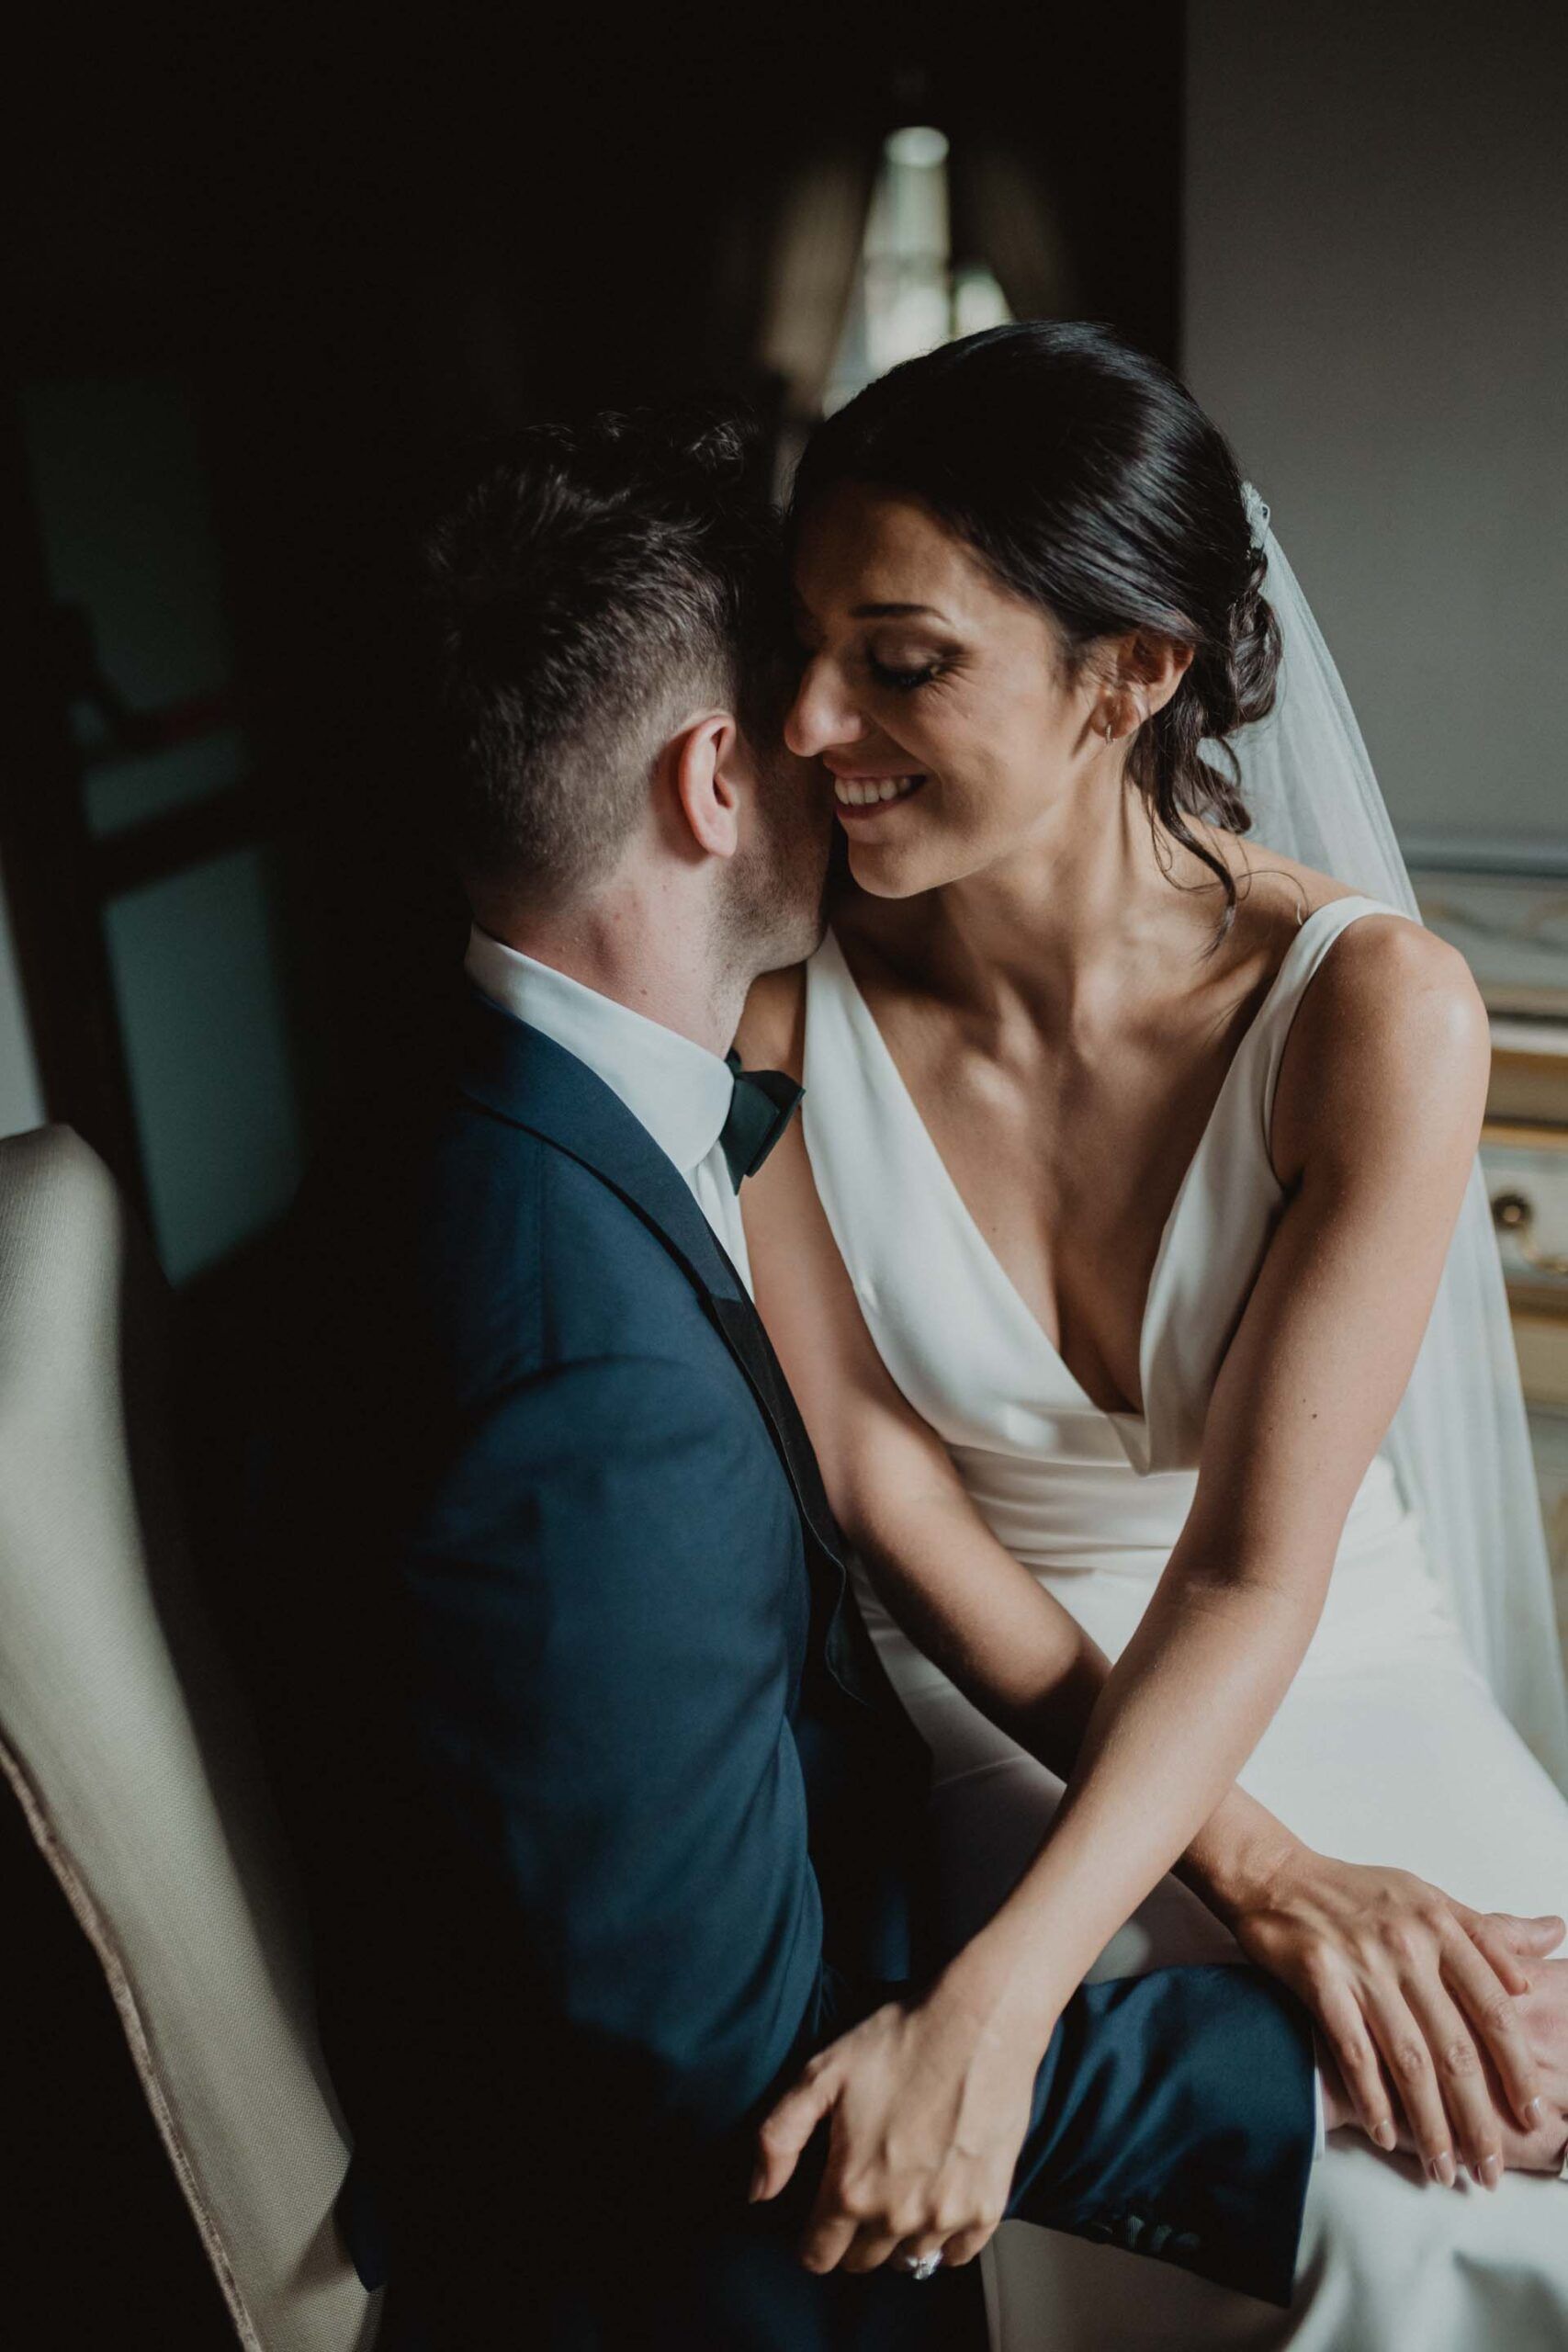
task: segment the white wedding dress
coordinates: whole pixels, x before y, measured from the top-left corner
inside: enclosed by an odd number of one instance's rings
[[[1213,1383],[1283,1200],[1267,1153],[1275,1079],[1296,1005],[1334,941],[1360,915],[1398,910],[1347,897],[1307,917],[1239,1047],[1168,1221],[1152,1279],[1139,1348],[1144,1415],[1103,1412],[1081,1390],[1002,1269],[953,1183],[833,937],[808,966],[804,1126],[816,1183],[870,1330],[898,1387],[945,1442],[975,1505],[997,1536],[1114,1658],[1136,1624],[1185,1521]],[[1531,1914],[1568,1911],[1568,1805],[1514,1732],[1467,1657],[1425,1561],[1421,1530],[1380,1454],[1351,1508],[1319,1631],[1241,1782],[1311,1846],[1343,1859],[1409,1868],[1471,1905]],[[1294,2307],[1286,2314],[1156,2263],[1017,2223],[1004,2225],[987,2259],[993,2345],[1005,2352],[1136,2352],[1136,2347],[1295,2347],[1295,2352],[1562,2352],[1568,2346],[1568,2185],[1510,2173],[1497,2193],[1428,2186],[1416,2165],[1340,2132],[1314,2168]],[[982,1923],[1036,1848],[1061,1783],[978,1714],[862,1588],[862,1602],[886,1666],[935,1758],[933,1820],[953,1939]],[[1166,1880],[1109,1948],[1094,1973],[1122,1976],[1165,1962],[1238,1958],[1235,1943],[1184,1888]]]

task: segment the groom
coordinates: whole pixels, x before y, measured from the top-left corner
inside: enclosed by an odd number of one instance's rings
[[[299,1207],[266,1494],[278,1623],[301,1625],[272,1700],[273,1743],[308,1882],[324,2042],[357,2148],[341,2213],[362,2277],[389,2281],[382,2347],[773,2347],[790,2352],[984,2346],[977,2270],[865,2269],[873,2216],[845,2267],[807,2269],[799,2242],[857,2167],[852,2097],[781,2199],[748,2201],[758,2124],[814,2052],[903,1986],[914,2007],[942,1997],[922,1901],[924,1759],[847,1595],[840,1547],[803,1427],[750,1303],[737,1194],[794,1104],[787,1080],[733,1072],[724,1058],[751,979],[807,956],[820,939],[832,804],[817,774],[777,750],[782,694],[771,523],[729,428],[604,419],[525,434],[452,505],[426,550],[443,751],[430,782],[475,918],[464,997],[374,1126],[339,1138]],[[1083,1991],[1017,2080],[1033,2084],[1008,2211],[1287,2302],[1314,2142],[1313,2049],[1305,2018],[1274,1984],[1242,1967],[1176,1969]],[[956,2213],[977,2244],[996,2213]]]

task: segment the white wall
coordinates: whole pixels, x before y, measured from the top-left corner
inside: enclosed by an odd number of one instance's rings
[[[4,896],[0,890],[0,1136],[25,1131],[43,1122],[43,1102],[30,1042]]]
[[[1302,0],[1288,7],[1191,0],[1189,41],[1185,374],[1274,508],[1275,524],[1340,663],[1400,831],[1547,839],[1568,850],[1568,14],[1533,0],[1369,7],[1364,0]]]

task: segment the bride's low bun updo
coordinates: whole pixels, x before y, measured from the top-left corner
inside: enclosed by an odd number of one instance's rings
[[[1129,774],[1145,792],[1162,825],[1220,875],[1225,889],[1227,921],[1235,903],[1234,883],[1182,820],[1188,813],[1209,819],[1233,832],[1247,832],[1252,819],[1239,787],[1237,765],[1229,749],[1229,737],[1269,714],[1275,702],[1281,651],[1280,631],[1272,607],[1262,592],[1268,559],[1260,547],[1255,550],[1247,581],[1225,617],[1223,635],[1209,642],[1199,639],[1189,672],[1171,701],[1143,727],[1129,756]],[[1229,762],[1229,774],[1204,756],[1202,746],[1217,747]]]
[[[1275,705],[1281,652],[1280,632],[1272,606],[1263,593],[1267,571],[1267,555],[1260,546],[1255,551],[1247,582],[1230,611],[1227,635],[1222,651],[1223,675],[1214,695],[1212,734],[1219,740],[1267,716]]]
[[[1236,899],[1229,870],[1190,828],[1191,816],[1242,833],[1250,824],[1228,738],[1272,709],[1280,658],[1280,631],[1266,594],[1265,511],[1247,492],[1226,440],[1172,374],[1101,325],[1035,321],[988,330],[904,364],[870,386],[817,430],[800,463],[792,497],[792,525],[835,485],[853,481],[915,495],[974,548],[1007,589],[1041,606],[1059,627],[1076,669],[1101,640],[1140,629],[1178,641],[1193,656],[1176,694],[1132,739],[1126,770],[1159,826],[1213,870],[1224,889],[1227,920]]]

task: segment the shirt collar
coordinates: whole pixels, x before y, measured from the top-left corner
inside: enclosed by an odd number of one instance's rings
[[[732,1074],[722,1058],[664,1025],[493,938],[476,924],[471,930],[465,967],[469,979],[498,1007],[539,1031],[583,1062],[615,1092],[682,1174],[691,1172],[716,1145],[735,1091]]]

